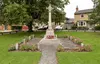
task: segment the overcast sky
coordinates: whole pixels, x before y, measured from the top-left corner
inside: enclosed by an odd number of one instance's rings
[[[76,10],[76,6],[80,7],[79,8],[79,10],[88,9],[94,8],[93,7],[93,2],[90,0],[68,0],[71,2],[65,7],[66,17],[70,18],[74,18],[74,13]]]

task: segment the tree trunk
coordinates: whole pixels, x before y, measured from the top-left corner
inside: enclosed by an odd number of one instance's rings
[[[33,32],[32,27],[33,21],[30,21],[27,26],[28,26],[29,29],[28,32]]]

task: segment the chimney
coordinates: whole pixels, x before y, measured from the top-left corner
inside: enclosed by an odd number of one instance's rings
[[[76,12],[79,10],[78,5],[76,8]]]

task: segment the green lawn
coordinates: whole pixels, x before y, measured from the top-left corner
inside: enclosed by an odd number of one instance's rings
[[[91,44],[92,46],[93,51],[91,52],[78,52],[80,53],[76,52],[71,52],[57,53],[57,57],[58,57],[59,64],[100,64],[100,33],[91,33],[77,32],[62,32],[62,35],[66,34],[78,37],[83,40],[85,44]],[[59,33],[60,32],[56,33],[61,35],[61,32]]]
[[[57,32],[55,33],[59,36],[61,36],[66,34],[74,36],[81,38],[84,42],[86,44],[91,44],[92,46],[93,51],[91,52],[65,52],[57,53],[57,56],[59,64],[100,64],[100,60],[99,62],[100,58],[100,33],[92,33],[76,32]],[[12,34],[0,36],[0,64],[38,64],[38,62],[40,59],[41,53],[37,52],[33,53],[35,52],[8,52],[8,49],[10,45],[20,41],[26,36],[30,35],[32,33],[20,33],[16,34]],[[35,36],[36,37],[40,37],[44,35],[44,32],[34,32]]]
[[[11,44],[21,41],[25,36],[30,35],[26,33],[18,33],[20,34],[16,34],[6,35],[0,36],[0,64],[38,64],[38,62],[40,59],[41,54],[38,52],[32,53],[34,52],[8,52],[8,49]]]

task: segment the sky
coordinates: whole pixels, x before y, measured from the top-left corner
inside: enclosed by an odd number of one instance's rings
[[[71,2],[69,4],[65,6],[66,17],[70,18],[74,18],[74,13],[76,10],[77,5],[79,9],[80,10],[89,9],[93,8],[93,2],[90,0],[68,0]]]

